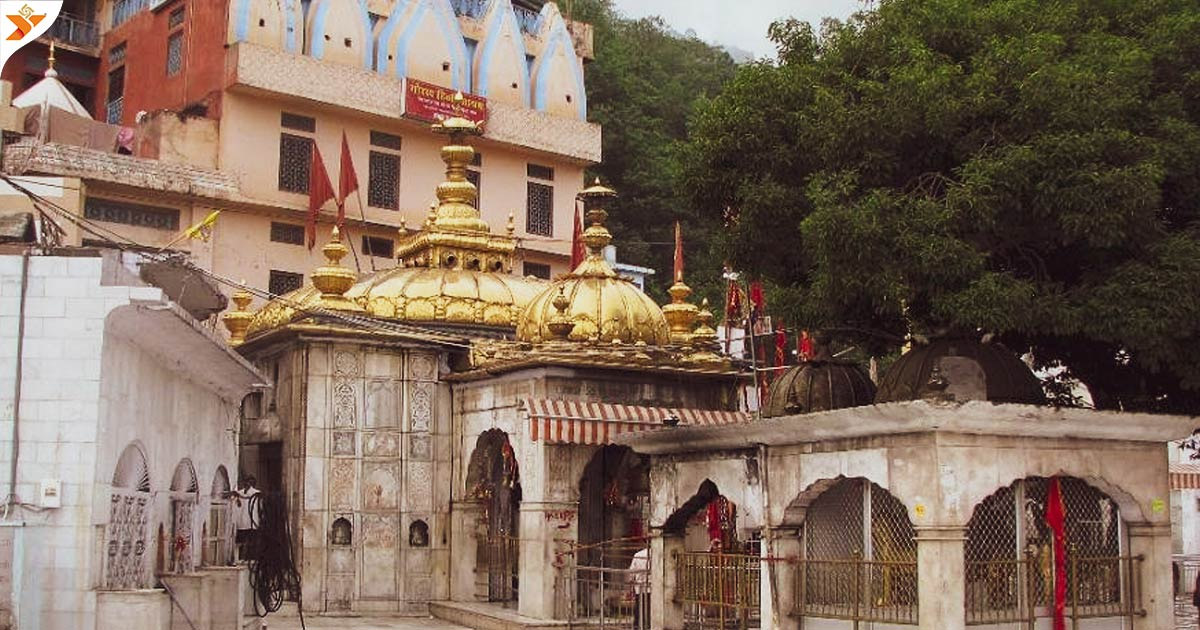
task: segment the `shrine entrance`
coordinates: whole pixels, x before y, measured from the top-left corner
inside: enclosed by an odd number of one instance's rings
[[[517,602],[519,555],[518,520],[521,490],[518,466],[515,455],[506,433],[498,429],[490,429],[479,436],[468,466],[467,486],[469,498],[480,502],[482,509],[476,528],[476,579],[477,591],[481,597],[486,593],[486,600],[511,604]]]
[[[109,520],[106,530],[106,551],[104,585],[106,589],[121,590],[147,588],[147,524],[152,508],[151,503],[149,470],[145,455],[139,444],[129,444],[119,458],[113,478]]]

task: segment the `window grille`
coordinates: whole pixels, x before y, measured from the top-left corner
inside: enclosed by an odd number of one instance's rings
[[[549,280],[551,276],[551,269],[550,265],[531,262],[524,262],[523,267],[525,276],[529,276]]]
[[[305,226],[293,224],[276,222],[271,222],[270,227],[270,241],[275,242],[296,245],[305,245]]]
[[[151,0],[114,0],[112,12],[112,27],[114,28],[127,21],[139,12],[147,8],[150,4]]]
[[[175,209],[155,207],[141,205],[96,198],[88,198],[85,202],[85,217],[89,219],[149,228],[174,231],[179,229],[179,211]]]
[[[168,17],[168,28],[172,29],[182,25],[185,18],[185,7],[179,7],[171,12]]]
[[[303,274],[274,270],[270,270],[269,277],[269,285],[268,289],[270,293],[277,296],[282,295],[298,289],[303,286]]]
[[[471,182],[476,187],[476,194],[472,204],[476,209],[480,208],[481,201],[481,171],[474,169],[467,169],[465,176],[467,180]]]
[[[368,205],[375,207],[395,210],[399,210],[399,183],[400,161],[399,156],[395,154],[371,151],[369,157]]]
[[[527,173],[528,177],[552,181],[554,178],[554,168],[530,163],[527,166]]]
[[[315,133],[316,125],[315,118],[286,112],[281,112],[281,126],[288,129],[312,133]]]
[[[967,527],[965,591],[968,625],[1029,621],[1045,615],[1053,600],[1054,571],[1053,534],[1046,520],[1049,479],[1033,476],[1002,488],[976,506]],[[1067,604],[1070,614],[1086,617],[1133,615],[1139,607],[1133,587],[1136,559],[1125,555],[1121,520],[1117,506],[1108,496],[1081,479],[1059,478],[1065,513],[1064,532],[1067,551]]]
[[[394,241],[390,239],[364,235],[362,238],[362,251],[371,256],[385,258],[391,258],[394,254]]]
[[[531,234],[546,236],[553,236],[553,187],[533,182],[527,182],[527,218],[526,231]]]
[[[313,139],[286,133],[281,133],[280,138],[278,184],[278,188],[283,191],[299,193],[308,193],[309,187]]]
[[[803,531],[804,556],[797,566],[796,599],[802,615],[910,625],[917,623],[917,589],[915,532],[904,505],[884,489],[864,479],[842,479],[824,491],[807,509]]]
[[[183,61],[183,31],[172,33],[168,38],[167,45],[166,74],[169,76],[173,76],[179,73],[182,67]]]
[[[400,136],[378,131],[371,130],[370,135],[370,144],[378,147],[400,151],[402,146],[402,140]]]
[[[112,67],[123,63],[126,57],[127,44],[123,42],[110,48],[108,55],[109,66]]]

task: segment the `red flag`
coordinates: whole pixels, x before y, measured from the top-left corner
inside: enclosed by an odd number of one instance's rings
[[[682,282],[684,273],[683,243],[682,239],[680,222],[675,221],[675,241],[674,264],[674,282]]]
[[[731,326],[735,322],[739,321],[742,316],[742,292],[740,286],[736,280],[730,280],[727,292],[727,296],[725,318],[727,326]]]
[[[357,177],[353,164],[345,131],[343,131],[339,177],[339,189],[337,203],[338,208],[337,223],[339,227],[343,226],[345,215],[345,201],[349,194],[359,189]]]
[[[749,299],[751,303],[754,318],[761,317],[765,308],[765,297],[761,283],[755,281],[750,284],[749,291]]]
[[[1053,536],[1053,545],[1055,576],[1054,575],[1053,630],[1065,630],[1065,600],[1067,583],[1065,536],[1065,525],[1066,513],[1061,492],[1060,481],[1058,477],[1052,477],[1048,488],[1045,518]]]
[[[309,210],[306,227],[307,243],[308,249],[312,250],[316,241],[316,228],[317,218],[323,205],[335,197],[331,182],[322,160],[318,147],[313,141],[310,167],[309,190]]]
[[[571,258],[570,267],[573,272],[586,258],[586,247],[583,238],[583,228],[581,215],[577,206],[574,217],[574,230],[572,240]]]
[[[813,351],[812,340],[807,330],[802,330],[797,337],[797,348],[800,361],[810,361],[813,357]]]

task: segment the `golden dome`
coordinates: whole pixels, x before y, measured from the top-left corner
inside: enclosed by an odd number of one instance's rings
[[[669,328],[661,308],[628,279],[618,276],[600,253],[613,237],[603,225],[608,213],[599,207],[605,200],[615,196],[615,192],[598,183],[579,193],[589,207],[587,217],[590,224],[583,234],[583,239],[589,250],[588,256],[574,271],[559,278],[535,297],[521,315],[516,330],[517,340],[536,343],[562,339],[561,332],[569,329],[561,324],[565,317],[571,324],[566,340],[633,344],[641,342],[650,345],[665,345],[669,343]]]
[[[273,299],[255,312],[242,338],[248,339],[267,331],[290,323],[297,318],[297,314],[321,307],[321,292],[311,285],[305,286]]]
[[[502,273],[494,273],[463,269],[404,267],[380,272],[364,279],[348,290],[346,297],[360,304],[370,316],[407,321],[507,327],[516,325],[520,313],[546,285],[545,281]]]

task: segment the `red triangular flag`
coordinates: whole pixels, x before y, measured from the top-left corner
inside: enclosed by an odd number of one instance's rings
[[[583,228],[581,215],[577,207],[574,218],[574,229],[572,243],[570,268],[573,272],[586,258],[586,247],[583,238]]]
[[[682,240],[680,223],[676,220],[675,225],[675,242],[674,265],[674,282],[682,282],[684,273],[683,241]]]
[[[359,186],[356,173],[353,164],[345,131],[343,131],[339,177],[339,189],[337,203],[338,209],[337,226],[342,227],[345,216],[345,201],[350,193],[358,190]]]
[[[323,205],[330,200],[334,199],[334,193],[331,181],[325,168],[317,145],[314,140],[312,148],[309,183],[309,210],[306,227],[307,243],[308,249],[312,250],[316,241],[316,228],[317,218]]]
[[[1066,511],[1061,491],[1060,481],[1058,477],[1051,477],[1049,484],[1046,501],[1045,519],[1051,531],[1053,540],[1054,567],[1055,571],[1052,616],[1052,630],[1065,630],[1065,603],[1067,582],[1066,559],[1065,530]]]

